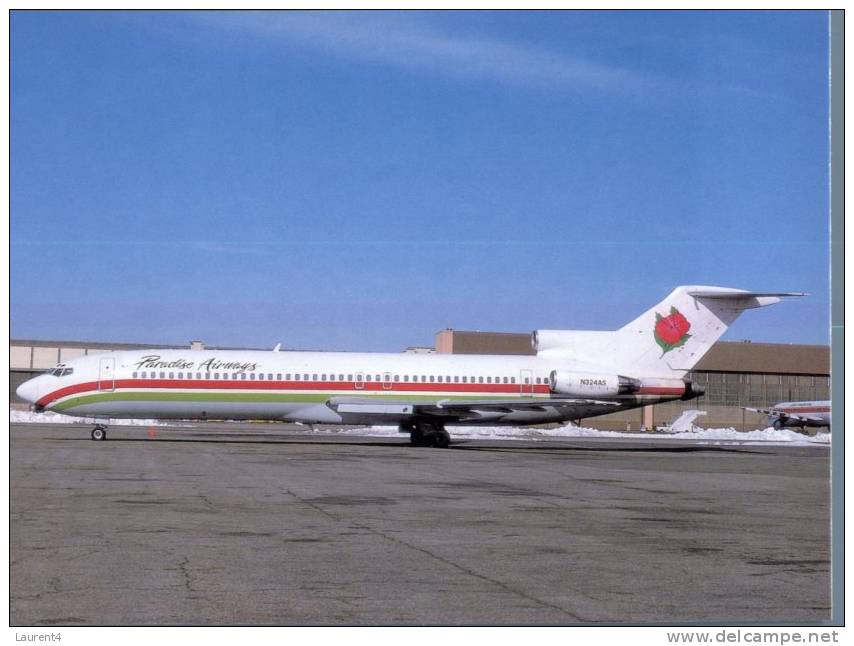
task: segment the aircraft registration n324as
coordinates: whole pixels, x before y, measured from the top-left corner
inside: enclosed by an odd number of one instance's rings
[[[397,424],[414,445],[448,446],[450,439],[444,425],[529,425],[576,420],[660,402],[698,397],[703,392],[685,376],[744,310],[779,303],[780,297],[805,295],[793,292],[773,293],[704,286],[680,286],[652,308],[616,331],[535,330],[532,337],[536,355],[520,356],[322,352],[148,350],[115,352],[72,359],[24,383],[16,390],[19,397],[33,404],[34,409],[103,420],[115,418],[266,420],[335,424]],[[92,432],[92,439],[106,439],[106,427],[98,422]]]

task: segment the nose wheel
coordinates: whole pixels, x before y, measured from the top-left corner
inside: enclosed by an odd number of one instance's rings
[[[106,440],[106,427],[102,425],[98,424],[93,429],[91,432],[91,439],[97,441],[101,441]]]

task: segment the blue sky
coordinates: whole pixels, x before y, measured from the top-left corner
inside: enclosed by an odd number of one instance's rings
[[[725,12],[480,12],[250,13],[13,12],[11,20],[11,333],[14,338],[179,343],[199,338],[212,345],[391,351],[431,343],[439,328],[524,331],[540,328],[615,329],[682,284],[709,284],[760,290],[807,290],[809,298],[746,314],[723,338],[773,342],[827,343],[829,323],[827,16],[824,12]]]

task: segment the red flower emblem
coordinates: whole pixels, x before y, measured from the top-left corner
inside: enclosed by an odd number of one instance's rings
[[[654,336],[657,343],[662,349],[662,356],[668,352],[683,345],[691,336],[688,332],[691,327],[690,322],[676,308],[671,306],[670,315],[664,318],[656,311],[656,322],[654,330]]]

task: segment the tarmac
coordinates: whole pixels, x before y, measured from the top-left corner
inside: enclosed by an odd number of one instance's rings
[[[829,528],[829,452],[828,447],[714,444],[656,438],[528,441],[464,440],[444,449],[409,446],[407,439],[309,435],[290,425],[211,424],[188,427],[112,427],[105,442],[91,441],[88,426],[12,424],[10,431],[10,625],[513,625],[726,623],[813,623],[830,621]]]

